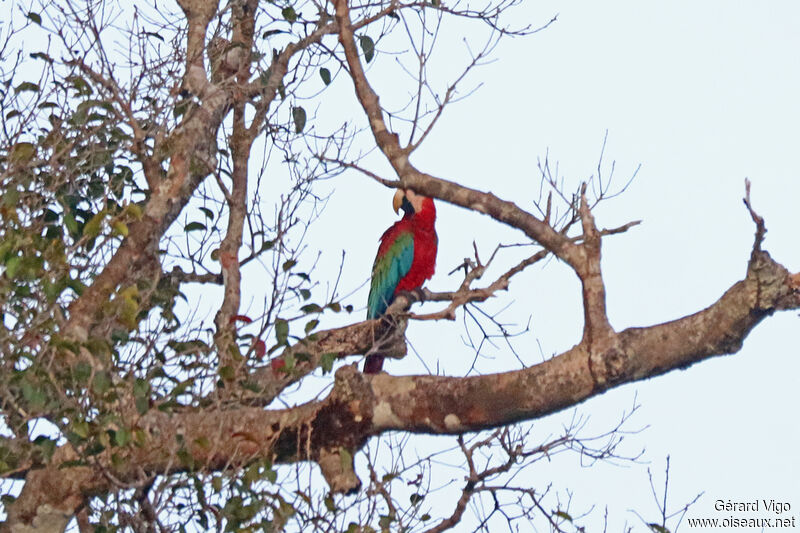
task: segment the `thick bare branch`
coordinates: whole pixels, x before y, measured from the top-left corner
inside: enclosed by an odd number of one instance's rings
[[[601,268],[601,251],[602,237],[596,226],[586,195],[586,183],[581,186],[579,213],[583,231],[583,240],[581,246],[584,262],[575,270],[581,280],[584,310],[584,329],[582,343],[589,347],[592,352],[603,352],[615,342],[614,333],[609,323],[606,310],[605,291]]]
[[[746,278],[732,286],[717,302],[697,313],[667,323],[622,331],[616,345],[594,357],[591,369],[587,363],[589,354],[583,343],[543,363],[522,370],[483,376],[467,377],[363,375],[350,365],[339,370],[333,390],[326,399],[289,409],[272,411],[256,407],[236,407],[165,413],[154,409],[135,423],[146,432],[152,444],[129,449],[131,466],[112,469],[117,479],[130,482],[145,473],[163,473],[185,470],[186,465],[175,462],[180,449],[189,453],[194,465],[215,469],[265,456],[279,462],[315,460],[342,448],[351,454],[362,446],[368,437],[392,430],[445,434],[458,434],[540,417],[576,404],[620,384],[645,379],[713,357],[738,351],[745,337],[765,317],[777,310],[800,308],[797,274],[792,275],[762,250],[751,259]],[[77,493],[103,490],[107,481],[96,473],[109,460],[102,455],[97,466],[58,469],[58,464],[73,457],[68,448],[61,448],[51,466],[30,475],[24,491],[37,495],[35,500],[19,499],[25,504],[12,506],[10,517],[14,520],[29,520],[35,508],[72,514],[80,503]],[[335,338],[353,352],[367,351],[371,345],[369,321],[330,332],[331,340]]]

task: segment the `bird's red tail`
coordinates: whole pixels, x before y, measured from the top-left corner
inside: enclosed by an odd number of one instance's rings
[[[363,373],[368,374],[374,374],[380,372],[382,368],[384,357],[379,355],[369,355],[366,359],[364,366]]]

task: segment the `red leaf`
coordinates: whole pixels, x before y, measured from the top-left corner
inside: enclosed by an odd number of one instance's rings
[[[266,352],[266,348],[265,343],[261,340],[257,340],[254,344],[254,350],[258,358],[261,359],[263,358]]]
[[[270,366],[272,370],[274,373],[278,373],[281,369],[285,367],[285,361],[281,358],[275,358],[277,359],[272,359],[270,362]]]
[[[238,321],[239,322],[243,322],[246,324],[252,323],[252,319],[245,315],[235,315],[231,317],[230,322],[232,324]]]

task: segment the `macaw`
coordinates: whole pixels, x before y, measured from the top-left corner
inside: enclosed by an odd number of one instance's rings
[[[372,277],[367,309],[367,319],[379,318],[387,309],[397,294],[402,291],[412,291],[421,287],[424,282],[434,274],[438,240],[434,227],[436,212],[433,200],[409,190],[398,189],[393,198],[393,207],[396,214],[401,208],[404,213],[403,218],[396,222],[381,235],[379,248],[372,268]],[[364,367],[364,373],[376,373],[381,371],[384,357],[376,354],[367,356]]]

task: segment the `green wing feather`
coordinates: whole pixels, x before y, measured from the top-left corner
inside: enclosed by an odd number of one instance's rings
[[[393,241],[383,253],[379,253],[375,260],[373,267],[370,293],[368,300],[367,319],[375,319],[384,313],[394,298],[394,292],[400,280],[410,271],[414,256],[414,240],[411,232],[403,232],[396,235]],[[387,243],[382,243],[380,248],[384,249]]]

